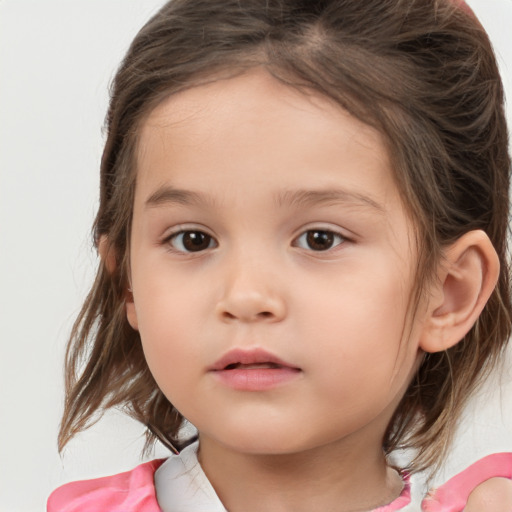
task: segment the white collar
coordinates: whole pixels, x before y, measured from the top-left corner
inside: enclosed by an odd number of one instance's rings
[[[182,450],[179,455],[171,455],[157,470],[154,477],[157,499],[162,512],[227,512],[199,464],[197,456],[198,442],[195,442]]]

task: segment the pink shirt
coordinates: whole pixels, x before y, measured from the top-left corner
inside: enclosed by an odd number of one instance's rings
[[[161,459],[142,464],[130,471],[107,477],[66,484],[53,492],[48,501],[47,512],[163,512],[156,497],[155,480],[155,473],[164,463],[174,465],[173,471],[177,476],[175,483],[171,483],[172,490],[179,499],[179,508],[164,508],[178,512],[204,512],[205,495],[208,500],[208,509],[215,512],[225,510],[220,501],[212,491],[211,487],[197,462],[196,473],[203,479],[199,482],[192,482],[191,472],[182,462],[179,455],[166,460]],[[485,457],[451,479],[423,500],[421,508],[424,512],[462,512],[470,493],[479,484],[493,477],[512,478],[512,453],[501,453]],[[376,509],[372,512],[394,512],[402,510],[410,504],[411,499],[409,483],[406,477],[404,488],[400,496],[389,505]],[[201,496],[201,485],[210,486]],[[196,450],[191,446],[186,449],[190,450]]]
[[[133,470],[112,476],[68,483],[57,489],[50,495],[47,505],[47,512],[161,512],[157,501],[153,477],[156,470],[165,460],[161,459],[152,461],[138,466]]]

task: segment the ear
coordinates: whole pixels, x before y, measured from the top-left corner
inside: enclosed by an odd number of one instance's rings
[[[117,262],[117,257],[115,250],[109,242],[107,235],[101,235],[98,244],[98,252],[108,272],[111,274],[116,270]],[[125,308],[128,322],[134,330],[138,330],[138,324],[131,285],[125,290]]]
[[[498,256],[489,238],[483,231],[475,230],[467,233],[461,237],[448,248],[439,264],[437,274],[437,280],[430,289],[430,298],[420,340],[420,348],[427,352],[437,352],[445,350],[455,345],[467,334],[478,318],[495,287],[499,276],[500,265]]]
[[[116,258],[116,254],[114,248],[110,245],[108,237],[105,235],[101,235],[98,244],[98,252],[100,257],[108,272],[111,274],[115,271],[117,264]]]

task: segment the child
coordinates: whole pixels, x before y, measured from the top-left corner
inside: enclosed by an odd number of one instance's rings
[[[120,405],[148,427],[149,443],[157,438],[181,454],[144,464],[129,473],[62,486],[49,498],[48,511],[319,511],[418,510],[419,504],[411,499],[410,473],[435,469],[442,461],[469,393],[497,363],[510,334],[509,273],[506,246],[510,162],[501,83],[488,37],[465,4],[452,0],[227,0],[223,2],[172,0],[137,35],[115,78],[107,121],[108,135],[102,162],[100,206],[94,229],[102,264],[74,329],[67,352],[67,396],[59,447],[85,427],[97,411]],[[423,511],[512,510],[512,454],[496,454],[480,461],[422,500]],[[403,447],[414,448],[415,457],[407,468],[394,468],[390,452]],[[198,441],[178,436],[185,417],[198,429]]]

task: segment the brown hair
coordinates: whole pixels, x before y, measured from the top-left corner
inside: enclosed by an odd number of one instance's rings
[[[417,373],[404,396],[382,441],[386,453],[405,445],[418,449],[412,470],[435,466],[441,459],[470,391],[496,362],[510,334],[511,315],[507,245],[509,171],[508,138],[503,106],[503,90],[493,52],[485,31],[471,13],[446,0],[226,0],[174,0],[165,5],[138,33],[115,77],[107,120],[107,138],[102,160],[100,205],[94,227],[96,244],[104,234],[117,260],[113,273],[101,262],[94,285],[73,328],[66,356],[66,401],[59,439],[60,449],[71,437],[88,426],[106,408],[119,406],[148,427],[148,441],[158,438],[176,444],[182,417],[158,388],[145,362],[139,335],[129,326],[125,313],[128,267],[128,254],[135,183],[135,153],[139,129],[146,116],[164,98],[215,77],[239,73],[253,66],[263,66],[275,77],[295,87],[313,89],[333,99],[359,119],[377,128],[386,138],[402,197],[417,227],[419,249],[417,303],[435,263],[439,261],[443,248],[470,230],[481,229],[489,235],[501,262],[500,280],[478,321],[460,343],[443,353],[426,354]]]

